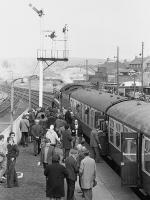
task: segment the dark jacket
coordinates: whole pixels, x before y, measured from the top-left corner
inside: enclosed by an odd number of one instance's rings
[[[52,163],[52,164],[47,166],[44,172],[44,174],[47,178],[47,197],[56,198],[64,197],[64,177],[65,179],[68,175],[66,168],[62,165],[58,163]]]
[[[80,137],[82,137],[83,133],[82,127],[81,124],[78,123],[77,136]],[[73,123],[71,126],[72,137],[73,136],[75,136],[76,134],[75,124]]]
[[[35,125],[33,125],[31,129],[31,134],[32,134],[34,138],[39,137],[41,137],[43,133],[43,129],[41,125],[37,124]]]
[[[66,167],[68,174],[68,179],[75,181],[77,180],[77,176],[78,170],[79,169],[77,165],[77,161],[71,156],[67,157],[67,158],[65,162]]]
[[[14,145],[8,144],[7,147],[8,152],[7,153],[7,158],[9,159],[18,157],[19,153],[19,150],[17,145],[16,144]]]
[[[63,131],[62,132],[62,147],[65,149],[71,149],[71,143],[72,139],[71,132],[69,130],[65,130]]]
[[[70,111],[67,111],[65,114],[65,119],[68,124],[72,124],[72,117]]]

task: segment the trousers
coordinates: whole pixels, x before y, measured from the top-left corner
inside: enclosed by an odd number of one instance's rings
[[[7,159],[7,187],[14,187],[18,186],[18,180],[15,168],[16,159],[15,159],[12,161],[11,159]]]
[[[63,148],[63,159],[67,159],[65,158],[69,157],[69,155],[70,149],[67,149]]]
[[[68,179],[67,180],[67,189],[68,187],[67,192],[67,200],[74,200],[74,195],[75,185],[75,181]]]
[[[23,146],[28,145],[28,132],[22,132],[22,144]]]
[[[33,144],[34,148],[33,147],[34,155],[36,155],[40,153],[40,140],[38,139],[35,140],[34,138]]]
[[[85,200],[92,200],[92,188],[88,189],[82,189],[84,196]]]

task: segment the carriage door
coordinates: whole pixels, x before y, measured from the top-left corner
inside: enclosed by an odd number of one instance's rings
[[[125,132],[121,133],[121,144],[122,142],[121,149],[121,183],[122,185],[133,186],[137,186],[138,182],[138,163],[139,165],[138,158],[138,134],[137,132],[127,133],[123,133]]]

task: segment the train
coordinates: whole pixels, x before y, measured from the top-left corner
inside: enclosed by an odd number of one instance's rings
[[[120,170],[121,180],[121,184],[131,187],[137,187],[142,190],[146,192],[146,194],[150,195],[150,103],[138,100],[130,100],[126,97],[124,97],[117,95],[103,92],[89,88],[80,88],[73,90],[69,93],[69,99],[72,110],[75,116],[79,121],[82,125],[85,137],[90,138],[90,134],[92,129],[99,127],[102,131],[100,136],[101,150],[102,155],[107,157],[112,160],[115,164]]]

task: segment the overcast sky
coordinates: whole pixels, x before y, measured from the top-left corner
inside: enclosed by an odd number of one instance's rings
[[[0,0],[0,5],[1,9],[0,14],[0,57],[36,57],[36,50],[39,46],[39,18],[35,12],[27,4],[32,3],[35,7],[44,9],[45,14],[44,19],[45,29],[56,30],[58,36],[62,36],[62,27],[67,23],[69,27],[69,43],[70,55],[71,57],[98,58],[106,58],[108,57],[113,58],[116,54],[116,46],[120,46],[120,57],[124,59],[132,58],[140,53],[141,49],[141,43],[143,40],[145,44],[144,51],[145,56],[150,55],[150,0],[30,0]]]

